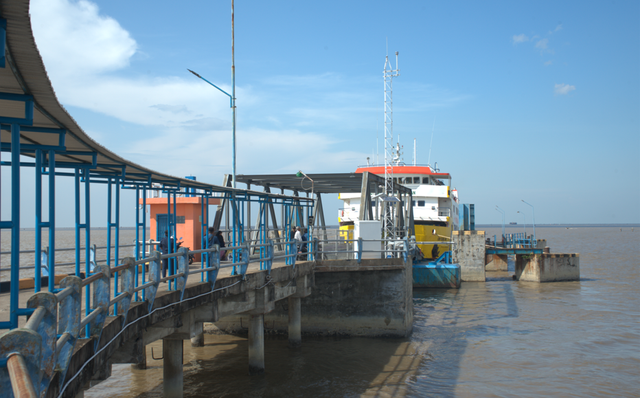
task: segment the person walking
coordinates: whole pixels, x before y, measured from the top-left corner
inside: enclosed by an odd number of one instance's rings
[[[220,260],[223,261],[226,259],[226,255],[227,251],[222,249],[227,246],[226,245],[221,231],[218,231],[215,236],[216,241],[214,241],[214,244],[219,244],[220,248]]]

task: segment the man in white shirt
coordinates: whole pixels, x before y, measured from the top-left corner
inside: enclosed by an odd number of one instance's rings
[[[299,256],[301,252],[302,242],[303,241],[302,236],[301,228],[299,227],[297,227],[294,237],[294,239],[296,240],[297,252]]]

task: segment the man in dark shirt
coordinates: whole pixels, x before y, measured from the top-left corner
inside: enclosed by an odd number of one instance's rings
[[[169,254],[170,250],[170,244],[171,242],[168,237],[168,233],[169,232],[165,231],[164,236],[161,240],[159,246],[161,254]],[[162,278],[166,277],[166,275],[168,267],[168,259],[163,259],[162,262]]]
[[[226,250],[223,250],[224,247],[226,247],[222,232],[218,231],[215,236],[217,240],[217,242],[216,243],[220,245],[220,259],[221,261],[225,260],[226,256]]]

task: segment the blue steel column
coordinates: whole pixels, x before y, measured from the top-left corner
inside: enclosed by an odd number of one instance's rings
[[[80,277],[80,227],[81,223],[80,216],[80,170],[76,168],[74,174],[75,190],[75,276]],[[85,277],[89,277],[86,274]]]
[[[139,199],[140,193],[139,186],[136,185],[135,204],[136,208],[135,229],[135,256],[136,261],[140,259],[140,240],[139,235],[140,223],[139,218],[140,220],[140,210]],[[135,287],[139,287],[139,281],[138,266],[136,266],[135,273]],[[135,294],[135,301],[138,301],[138,291]],[[142,267],[144,274],[144,267]],[[144,240],[143,242],[143,248],[144,246]]]
[[[49,218],[48,222],[49,232],[48,270],[49,275],[48,282],[48,288],[51,293],[55,292],[54,283],[55,285],[55,151],[50,149],[49,154],[48,180],[49,186]]]
[[[108,177],[107,184],[107,240],[107,244],[106,261],[108,266],[111,267],[111,233],[112,221],[111,223],[112,217],[112,179]]]
[[[41,234],[42,222],[42,150],[37,149],[35,153],[35,174],[36,178],[35,185],[35,229],[35,251],[34,260],[35,268],[34,291],[38,293],[41,289],[41,258],[42,244],[41,240],[42,238]]]
[[[115,202],[116,200],[115,209],[115,225],[114,223],[115,231],[115,248],[114,252],[115,262],[118,266],[119,256],[119,232],[120,232],[119,228],[120,224],[119,225],[120,215],[120,180],[117,176],[115,179],[116,188],[115,191]]]
[[[90,201],[90,172],[88,168],[84,169],[85,185],[85,220],[84,224],[85,232],[85,276],[88,277],[90,273]],[[89,284],[85,288],[85,315],[88,316],[91,311],[91,289]],[[90,325],[87,324],[86,331],[88,337],[90,334]],[[117,287],[117,280],[116,285]]]
[[[171,224],[171,195],[169,190],[167,190],[167,228],[168,234],[167,251],[172,251],[171,242],[172,231]],[[167,259],[167,265],[166,276],[171,276],[172,261],[171,259]],[[168,283],[168,290],[171,290],[171,280]]]
[[[146,239],[146,200],[147,192],[146,185],[143,189],[143,200],[142,213],[143,219],[142,223],[143,231],[143,236],[142,240],[143,244],[143,258],[146,253],[146,243],[145,245]],[[146,283],[145,267],[142,267],[142,284]],[[142,301],[146,300],[146,289],[142,289]],[[137,201],[135,205],[139,208]]]
[[[172,220],[170,224],[172,228],[174,238],[173,241],[172,253],[177,253],[177,238],[178,240],[177,233],[177,197],[175,189],[173,192],[173,215]],[[177,274],[177,258],[175,257],[170,260],[171,275]],[[173,278],[173,289],[177,289],[177,280]],[[171,282],[169,284],[171,287]]]
[[[11,272],[10,295],[10,322],[12,330],[18,326],[19,283],[20,271],[19,257],[20,229],[20,126],[15,123],[11,125],[11,186],[12,190],[11,197],[11,215],[12,229],[11,238]]]
[[[108,177],[107,182],[107,242],[106,263],[108,268],[112,268],[111,259],[111,239],[112,217],[112,179]],[[118,286],[117,282],[118,276],[118,271],[114,275],[115,284],[114,289],[114,297],[116,297],[118,293]],[[113,315],[117,316],[118,303],[114,303]],[[96,254],[96,264],[97,262],[97,252]]]
[[[116,233],[115,240],[116,240],[114,253],[114,266],[119,266],[118,262],[120,257],[120,180],[117,176],[115,179],[116,189],[116,219],[111,226],[115,227]],[[115,285],[115,293],[113,295],[115,298],[118,294],[118,272],[116,272]],[[113,307],[114,311],[114,315],[118,315],[118,302]],[[138,268],[136,265],[136,278],[138,275]],[[111,230],[109,230],[109,234],[111,234]],[[126,275],[122,277],[126,279]],[[111,248],[108,249],[111,251]]]
[[[206,198],[204,191],[201,195],[201,248],[208,249],[208,198]],[[209,267],[209,253],[201,253],[201,268]],[[205,217],[205,199],[207,203],[207,214]],[[205,281],[204,280],[204,273],[201,273],[201,282]]]

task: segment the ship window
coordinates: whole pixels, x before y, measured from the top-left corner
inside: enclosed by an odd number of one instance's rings
[[[412,206],[415,207],[416,205],[416,201],[414,201],[416,200],[412,201]]]
[[[413,183],[415,184],[419,184],[420,182],[420,177],[413,177]]]
[[[429,182],[429,177],[423,177],[423,184],[428,184]]]
[[[376,200],[372,200],[371,202],[371,206],[372,208],[376,206],[375,201]]]
[[[419,200],[418,202],[418,206],[423,207],[425,206],[425,201],[423,200]]]
[[[398,183],[398,179],[397,178],[393,178],[393,182],[396,183]]]

